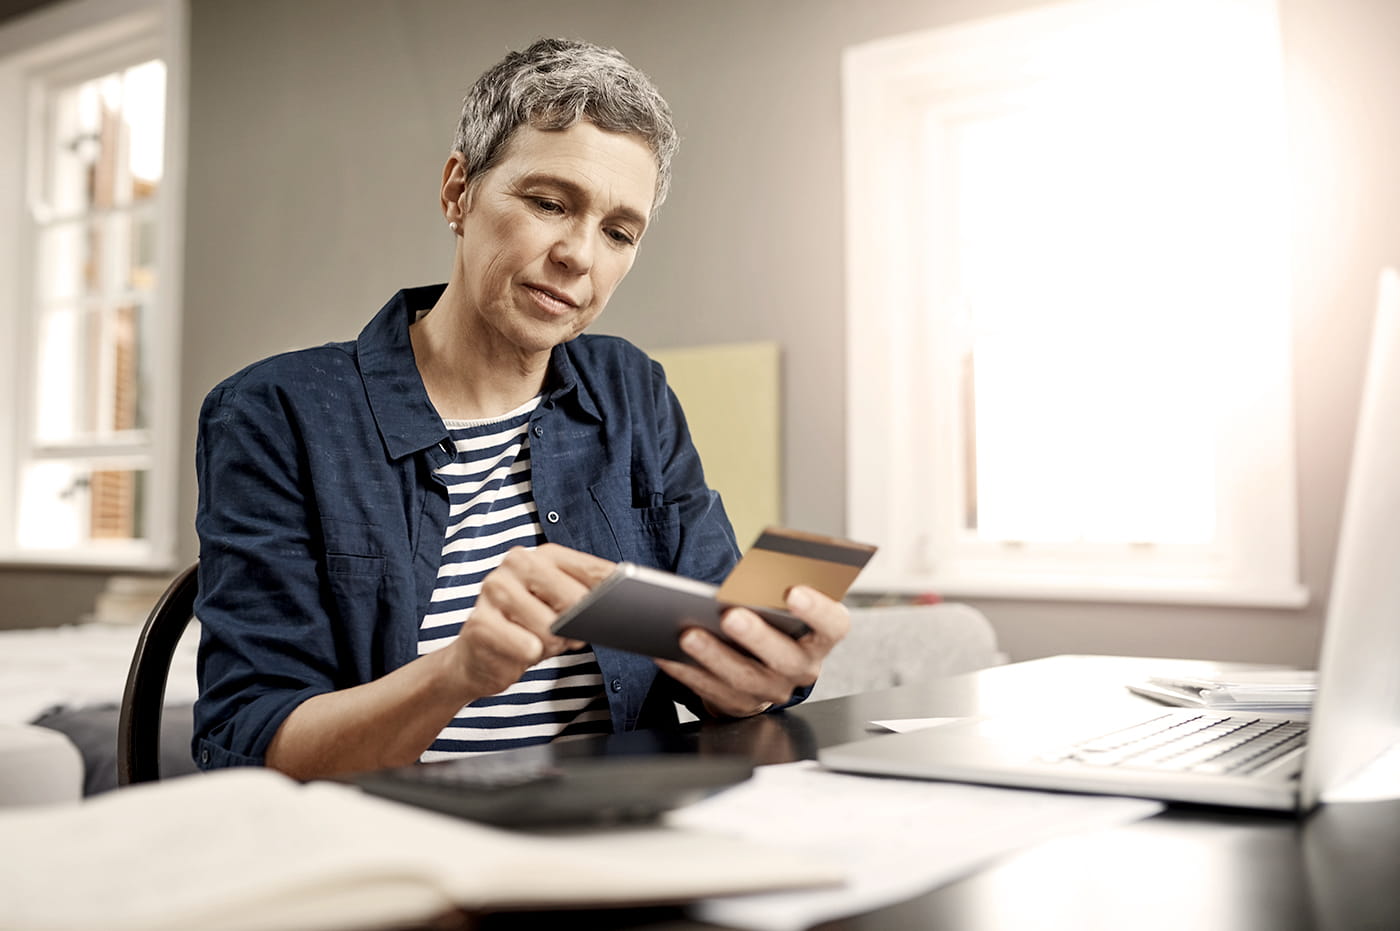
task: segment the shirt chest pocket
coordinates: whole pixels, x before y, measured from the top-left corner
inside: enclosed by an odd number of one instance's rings
[[[660,494],[635,494],[630,481],[625,479],[620,481],[602,481],[590,487],[589,492],[607,524],[617,548],[611,558],[633,562],[641,565],[669,570],[674,568],[680,542],[680,510],[678,505],[663,503]]]
[[[386,560],[382,552],[381,531],[371,525],[326,518],[323,523],[325,538],[325,569],[332,602],[343,620],[350,620],[368,614],[377,615],[386,569]]]

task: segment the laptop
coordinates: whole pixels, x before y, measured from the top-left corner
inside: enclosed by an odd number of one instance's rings
[[[1311,714],[1293,718],[1272,714],[1141,708],[1132,720],[1108,721],[1092,709],[1077,709],[1051,721],[1044,711],[1029,710],[1022,716],[968,719],[919,731],[870,738],[821,750],[818,759],[827,768],[845,772],[1116,795],[1302,813],[1312,809],[1323,794],[1400,741],[1400,559],[1400,387],[1400,274],[1389,268],[1382,273],[1336,561]],[[1223,735],[1226,744],[1219,753],[1210,745]],[[1166,746],[1178,738],[1185,740],[1185,750]]]

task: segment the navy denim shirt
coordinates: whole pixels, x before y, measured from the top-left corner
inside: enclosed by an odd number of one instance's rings
[[[261,763],[277,728],[296,705],[314,695],[374,680],[416,658],[418,628],[434,588],[448,513],[448,493],[432,472],[452,459],[449,435],[428,397],[414,362],[408,328],[420,310],[433,306],[444,286],[402,290],[367,325],[357,340],[284,354],[254,364],[214,387],[201,409],[197,449],[199,492],[197,527],[201,543],[197,613],[202,625],[194,740],[195,758],[203,768]],[[618,337],[583,335],[554,349],[541,402],[530,421],[532,485],[546,539],[613,560],[627,560],[715,583],[723,578],[739,554],[718,494],[707,487],[678,402],[656,363]],[[675,723],[673,700],[695,706],[695,696],[661,673],[648,657],[597,647],[615,730]]]

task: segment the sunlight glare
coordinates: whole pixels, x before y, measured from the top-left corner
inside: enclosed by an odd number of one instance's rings
[[[1282,113],[1277,44],[1243,6],[1178,2],[1134,5],[1107,33],[1094,30],[1059,45],[1053,72],[1013,109],[980,114],[953,127],[957,190],[959,303],[970,314],[975,365],[978,536],[1025,541],[1206,543],[1216,534],[1217,434],[1244,413],[1220,408],[1229,386],[1260,381],[1255,342],[1260,315],[1285,312]]]

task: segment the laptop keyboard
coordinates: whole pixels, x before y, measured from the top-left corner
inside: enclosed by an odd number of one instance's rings
[[[1203,713],[1192,717],[1166,715],[1075,744],[1047,758],[1053,761],[1071,761],[1090,765],[1214,774],[1249,773],[1261,768],[1304,744],[1307,732],[1307,722],[1294,720],[1262,719],[1248,715]]]

